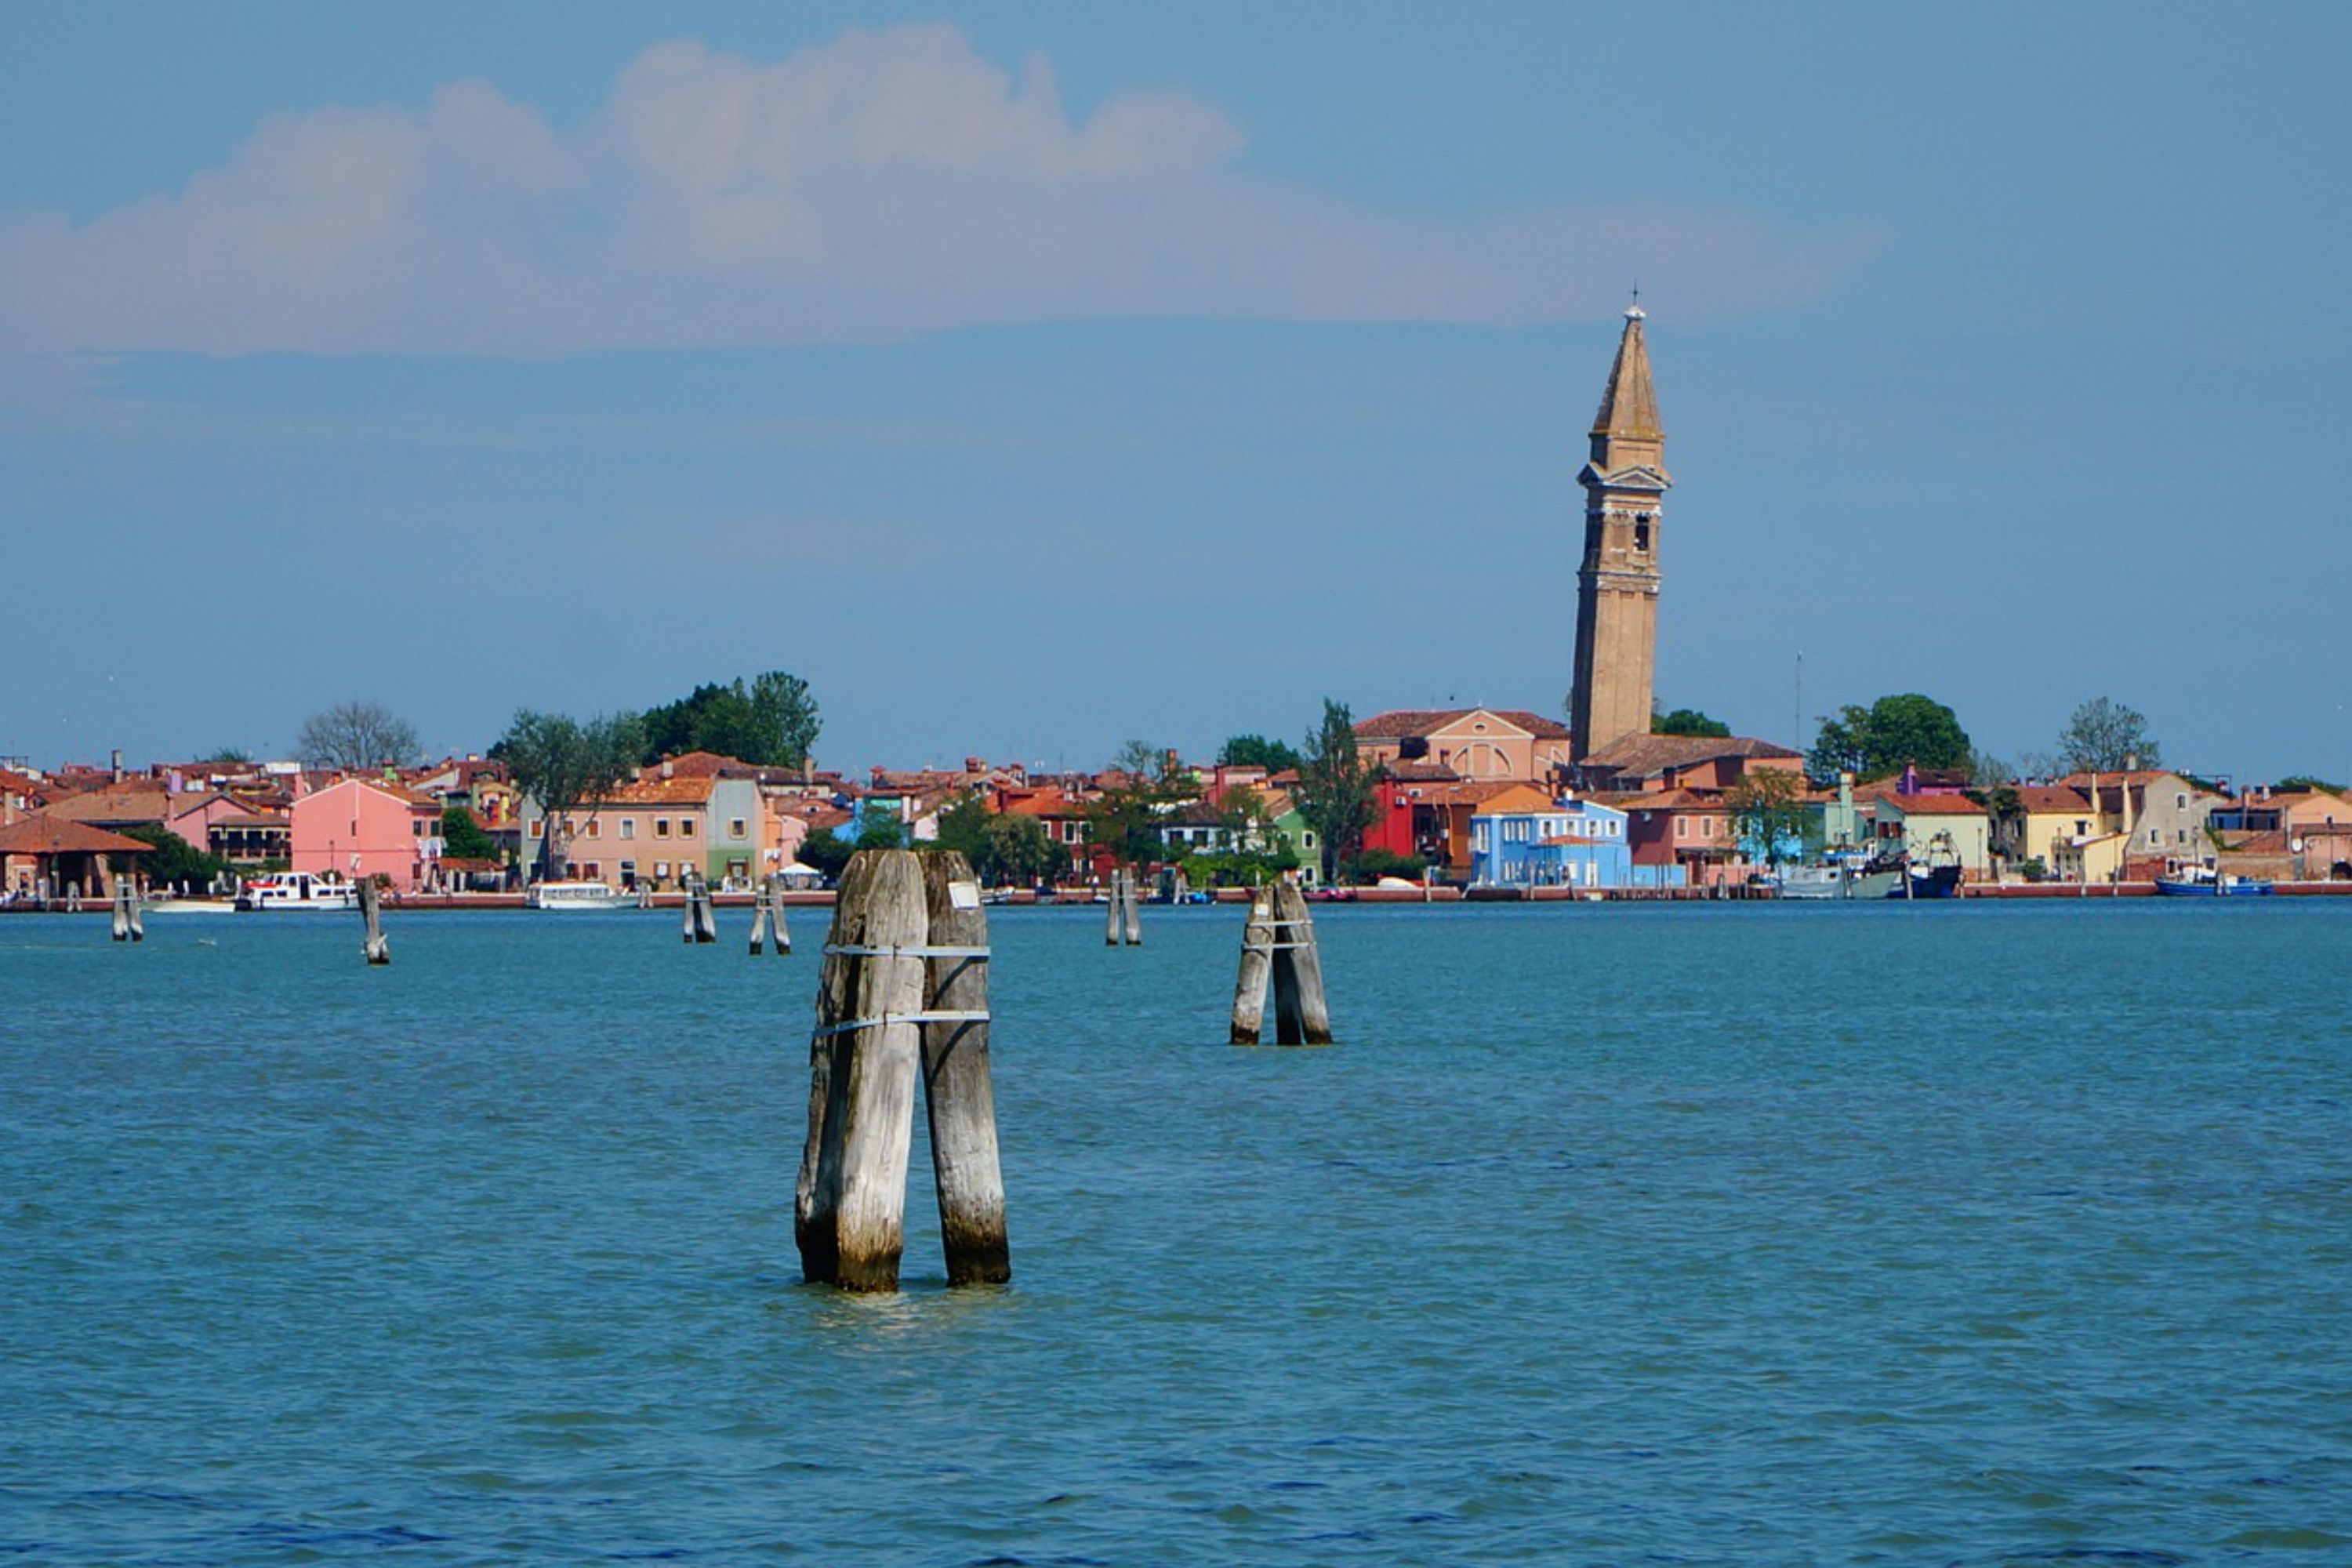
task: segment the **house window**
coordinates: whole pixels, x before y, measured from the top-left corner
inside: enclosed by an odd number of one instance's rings
[[[657,879],[666,879],[669,877],[671,868],[670,863],[665,860],[655,862],[655,874]]]
[[[2149,833],[2149,841],[2152,846],[2160,845],[2160,830],[2157,828],[2150,828]]]
[[[2189,802],[2187,794],[2176,794],[2176,808],[2183,810],[2187,809]]]
[[[592,816],[587,823],[586,837],[591,839],[595,839],[601,837],[601,818]]]
[[[670,837],[671,825],[669,819],[657,817],[654,820],[655,837],[658,838]]]
[[[530,823],[529,834],[531,838],[536,839],[542,837],[544,824],[543,819],[535,819]]]
[[[690,816],[678,818],[677,830],[679,837],[690,837],[695,835],[696,819]]]
[[[421,819],[416,819],[412,822],[413,836],[419,837],[426,837],[426,824]]]
[[[746,819],[738,817],[730,819],[729,836],[739,840],[748,836]]]
[[[1675,817],[1675,837],[1681,838],[1688,837],[1688,818]]]
[[[624,840],[633,840],[635,836],[635,818],[623,818],[618,821],[619,837]]]

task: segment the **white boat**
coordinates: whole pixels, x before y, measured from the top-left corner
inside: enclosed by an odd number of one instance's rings
[[[1780,897],[1793,900],[1867,900],[1885,897],[1895,889],[1903,873],[1900,866],[1876,861],[1858,853],[1830,853],[1817,865],[1784,867],[1772,878]]]
[[[343,879],[285,870],[246,881],[237,895],[233,908],[241,912],[273,910],[352,910],[358,907],[357,885]]]
[[[637,895],[618,889],[600,881],[560,881],[535,883],[526,893],[526,907],[544,910],[598,910],[636,907]]]
[[[231,900],[204,898],[163,898],[146,902],[143,906],[145,913],[164,915],[176,914],[225,914],[236,910],[238,906]]]

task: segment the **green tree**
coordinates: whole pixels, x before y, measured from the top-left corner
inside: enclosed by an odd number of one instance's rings
[[[1729,726],[1695,709],[1680,708],[1668,712],[1653,712],[1651,732],[1657,735],[1710,738],[1729,738],[1732,733]]]
[[[2160,768],[2160,746],[2148,733],[2146,718],[2136,710],[2103,696],[2084,702],[2074,710],[2057,741],[2058,757],[2067,772],[2114,772],[2131,766]]]
[[[1003,814],[992,816],[987,826],[986,863],[996,879],[1027,883],[1056,878],[1068,865],[1068,855],[1048,837],[1042,823],[1034,817]]]
[[[906,824],[895,815],[869,814],[861,819],[862,825],[855,843],[856,850],[906,848],[909,842]]]
[[[160,824],[134,824],[120,829],[123,836],[152,846],[155,852],[142,858],[142,868],[152,884],[168,886],[205,884],[227,869],[227,861],[201,850]],[[134,858],[126,852],[124,860]]]
[[[1324,878],[1334,880],[1340,859],[1353,853],[1374,812],[1375,773],[1360,754],[1349,707],[1326,698],[1320,725],[1306,738],[1296,795],[1300,813],[1318,837]]]
[[[519,710],[493,752],[506,763],[515,785],[538,804],[544,816],[539,870],[541,880],[562,880],[568,862],[562,820],[583,807],[593,809],[609,800],[620,785],[633,778],[643,746],[643,727],[637,716],[625,712],[598,716],[583,723],[566,715],[525,710]]]
[[[804,768],[822,725],[818,707],[806,680],[783,671],[767,671],[750,680],[700,684],[687,697],[648,710],[644,716],[643,763],[697,750],[708,751],[761,766]]]
[[[1217,760],[1223,766],[1262,766],[1271,773],[1297,768],[1302,761],[1299,752],[1286,742],[1253,733],[1232,736],[1221,747]]]
[[[499,858],[499,847],[495,840],[481,826],[469,809],[461,804],[453,803],[445,805],[442,816],[442,836],[446,854],[459,858],[497,861]]]
[[[1801,857],[1807,830],[1814,817],[1802,800],[1803,780],[1798,773],[1757,768],[1746,773],[1723,797],[1730,816],[1734,836],[1743,854],[1752,862],[1769,866]]]
[[[830,829],[821,828],[809,832],[796,851],[798,861],[821,873],[829,880],[836,880],[856,851],[856,846],[841,838]]]
[[[2345,793],[2345,786],[2313,775],[2298,773],[2290,775],[2278,781],[2275,789],[2284,793],[2310,792],[2340,795]]]
[[[221,747],[196,760],[202,763],[213,764],[234,765],[249,764],[253,760],[247,752],[236,747]]]
[[[1840,771],[1852,771],[1864,781],[1891,776],[1908,764],[1933,769],[1968,769],[1973,747],[1952,710],[1921,694],[1907,693],[1882,697],[1867,708],[1845,704],[1837,717],[1822,721],[1817,741],[1807,759],[1807,772],[1815,778],[1832,779]]]
[[[940,813],[936,848],[961,852],[980,873],[986,875],[983,861],[989,851],[989,829],[994,816],[979,790],[965,790],[954,797]]]

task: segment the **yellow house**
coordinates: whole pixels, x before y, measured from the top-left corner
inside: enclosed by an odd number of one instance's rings
[[[2014,786],[1997,795],[1993,826],[1994,849],[2011,869],[2032,860],[2041,860],[2050,879],[2071,882],[2112,880],[2119,873],[2129,841],[2119,826],[2098,809],[2088,790],[2069,784]]]

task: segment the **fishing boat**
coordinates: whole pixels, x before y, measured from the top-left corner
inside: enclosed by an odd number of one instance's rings
[[[638,902],[635,895],[599,881],[560,881],[535,883],[526,894],[526,906],[532,910],[567,911],[609,910],[633,907]]]
[[[2210,865],[2189,864],[2155,880],[2158,895],[2191,897],[2225,897],[2268,896],[2275,891],[2272,879],[2222,872]]]
[[[1867,900],[1888,896],[1904,875],[1901,860],[1871,857],[1857,851],[1832,852],[1813,866],[1789,866],[1776,872],[1771,879],[1780,898],[1802,900]]]
[[[333,876],[284,870],[245,881],[235,900],[234,909],[240,912],[284,910],[351,910],[359,907],[356,884]]]
[[[1884,895],[1889,899],[1939,900],[1958,898],[1965,870],[1949,833],[1939,832],[1930,841],[1927,855],[1921,860],[1906,860],[1898,878]]]

